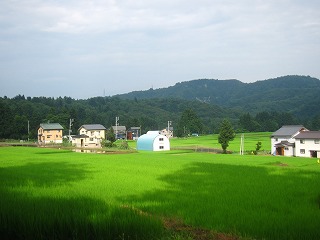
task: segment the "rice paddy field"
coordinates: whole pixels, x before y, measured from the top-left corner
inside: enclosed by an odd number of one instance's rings
[[[252,155],[200,153],[186,149],[163,152],[142,152],[115,154],[76,153],[69,150],[26,147],[0,147],[0,239],[167,239],[320,239],[320,166],[315,159],[303,158],[275,157],[268,155]],[[201,136],[197,138],[185,139],[175,139],[171,141],[172,146],[195,146],[212,147],[212,136]],[[253,150],[258,139],[262,139],[262,150],[270,141],[254,135],[251,140],[245,136],[248,151]],[[240,140],[235,139],[229,149],[239,150]]]
[[[191,148],[195,149],[200,148],[208,148],[221,149],[221,145],[218,142],[218,133],[213,135],[208,135],[195,137],[183,138],[174,138],[170,140],[171,148]],[[244,141],[244,150],[247,154],[251,154],[255,150],[257,142],[261,142],[261,146],[260,153],[270,152],[271,148],[271,144],[270,137],[271,133],[267,132],[258,132],[256,133],[243,133]],[[229,150],[235,153],[239,153],[240,147],[241,137],[242,133],[238,133],[233,141],[231,141],[227,150]],[[133,145],[132,147],[134,147],[134,143]]]

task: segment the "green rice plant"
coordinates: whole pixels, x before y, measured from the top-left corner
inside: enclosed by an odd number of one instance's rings
[[[25,149],[24,153],[14,151],[22,148],[1,148],[2,152],[13,153],[9,155],[2,155],[0,173],[0,233],[1,239],[151,239],[162,235],[163,228],[160,219],[150,215],[142,214],[120,204],[115,205],[94,195],[89,191],[85,191],[93,188],[89,180],[88,186],[76,183],[85,181],[90,173],[90,166],[85,170],[85,163],[67,162],[70,156],[76,157],[82,155],[65,151],[61,151],[45,149]],[[23,154],[32,159],[23,159]],[[78,160],[74,157],[71,161]],[[21,158],[16,158],[19,154]]]
[[[221,145],[218,142],[218,134],[211,135],[206,135],[197,137],[181,138],[174,138],[170,139],[170,143],[172,148],[191,148],[195,149],[200,148],[208,148],[221,149]],[[260,152],[270,152],[271,148],[271,144],[270,137],[271,133],[267,132],[262,133],[244,133],[244,149],[247,153],[252,154],[256,147],[257,142],[261,142],[261,147]],[[235,139],[229,143],[229,146],[227,150],[238,153],[240,149],[240,145],[241,137],[242,133],[237,133]]]
[[[84,197],[65,198],[63,197],[33,197],[22,194],[15,193],[12,197],[6,192],[2,190],[1,194],[6,196],[7,200],[0,200],[1,204],[1,224],[0,229],[1,239],[149,239],[161,235],[162,227],[160,220],[150,216],[146,216],[136,213],[130,209],[117,207],[108,205],[101,201]]]
[[[67,150],[24,147],[0,147],[0,229],[1,239],[169,239],[182,239],[186,235],[164,230],[162,223],[163,219],[178,219],[189,226],[244,237],[262,239],[320,239],[320,214],[319,204],[320,168],[315,159],[249,155],[197,153],[187,150],[160,152],[142,152],[126,154],[105,154],[77,153]]]

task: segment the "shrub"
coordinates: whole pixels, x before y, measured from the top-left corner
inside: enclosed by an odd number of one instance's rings
[[[115,146],[116,145],[112,142],[108,140],[104,139],[103,141],[102,139],[101,145],[104,147],[110,148]]]
[[[127,141],[122,141],[118,146],[119,149],[121,149],[125,150],[129,149],[129,146]]]

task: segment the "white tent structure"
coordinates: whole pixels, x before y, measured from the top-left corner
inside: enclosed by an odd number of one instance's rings
[[[168,138],[166,136],[162,135],[157,131],[150,131],[146,134],[142,135],[138,138],[137,145],[137,150],[152,151],[161,151],[170,150],[170,142]]]

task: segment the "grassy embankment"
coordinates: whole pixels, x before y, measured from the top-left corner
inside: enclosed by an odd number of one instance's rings
[[[179,239],[176,235],[164,230],[163,221],[174,220],[194,227],[246,237],[262,239],[320,239],[320,167],[314,159],[228,154],[228,155],[175,151],[155,153],[143,152],[127,154],[82,154],[64,150],[16,147],[1,147],[0,152],[0,229],[1,239],[147,239]],[[180,141],[200,141],[192,139]],[[212,142],[208,136],[208,144]],[[256,139],[251,142],[256,144]]]

